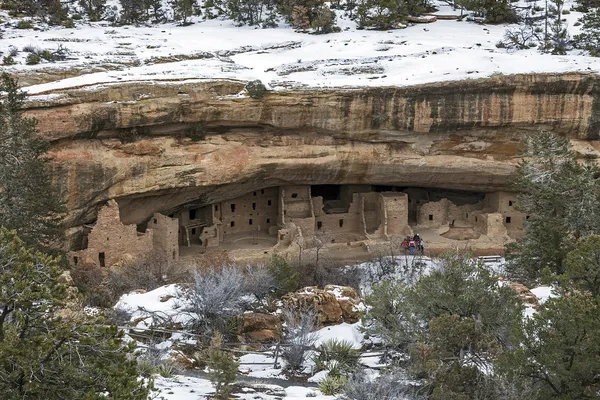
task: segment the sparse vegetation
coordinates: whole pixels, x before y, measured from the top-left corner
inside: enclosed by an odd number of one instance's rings
[[[246,91],[247,91],[249,96],[254,99],[262,99],[267,91],[265,85],[259,80],[255,80],[247,83],[245,87]]]
[[[212,338],[210,348],[204,352],[203,357],[209,370],[209,378],[215,389],[215,393],[214,398],[226,400],[229,399],[233,388],[232,385],[235,380],[236,375],[239,365],[232,354],[221,350],[222,342],[222,337],[219,333],[215,333]]]

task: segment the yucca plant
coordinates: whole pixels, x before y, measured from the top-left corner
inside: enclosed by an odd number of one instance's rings
[[[319,383],[319,388],[321,392],[325,395],[333,396],[333,395],[341,394],[347,383],[347,378],[343,376],[336,376],[330,375]]]
[[[352,343],[348,341],[335,339],[331,339],[320,344],[316,349],[316,353],[313,357],[317,372],[326,370],[330,372],[330,376],[341,376],[352,372],[357,369],[361,352],[354,348]]]

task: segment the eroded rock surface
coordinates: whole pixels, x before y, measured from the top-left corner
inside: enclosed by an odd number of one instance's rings
[[[260,101],[241,94],[245,82],[227,81],[139,82],[76,88],[30,96],[27,114],[38,118],[41,134],[53,143],[56,178],[69,207],[70,249],[80,248],[82,227],[95,221],[98,209],[110,199],[118,201],[123,224],[141,223],[158,211],[168,216],[184,203],[195,202],[202,205],[235,197],[256,189],[285,184],[370,184],[471,190],[485,192],[508,189],[508,179],[518,159],[518,145],[524,137],[545,129],[569,135],[581,157],[597,158],[600,123],[597,76],[581,74],[500,76],[481,80],[442,83],[400,88],[299,90],[270,92]]]

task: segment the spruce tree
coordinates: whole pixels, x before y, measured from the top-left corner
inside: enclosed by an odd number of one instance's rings
[[[51,160],[47,153],[49,147],[48,143],[37,136],[35,119],[23,117],[22,112],[25,95],[18,87],[17,81],[10,77],[6,72],[0,76],[0,225],[15,230],[27,244],[39,248],[58,244],[62,232],[61,221],[64,208],[57,189],[53,182],[51,172]]]
[[[2,399],[44,399],[49,400],[72,399],[119,399],[146,400],[153,383],[138,380],[137,361],[130,356],[134,350],[133,343],[126,345],[122,342],[122,332],[99,317],[93,317],[72,305],[68,309],[65,303],[66,289],[59,279],[62,272],[55,258],[27,248],[14,232],[0,227],[0,391]]]

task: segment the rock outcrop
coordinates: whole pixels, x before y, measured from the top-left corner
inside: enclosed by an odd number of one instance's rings
[[[95,221],[99,207],[111,199],[118,201],[124,224],[141,223],[157,212],[169,214],[185,203],[196,202],[200,205],[232,198],[256,189],[284,184],[369,184],[460,189],[486,192],[505,189],[516,162],[520,139],[541,130],[550,130],[570,136],[581,157],[597,158],[600,133],[600,103],[597,76],[581,74],[500,76],[478,80],[432,84],[401,88],[297,90],[269,92],[260,100],[240,95],[245,82],[233,81],[165,81],[110,84],[60,90],[29,96],[27,115],[38,118],[41,135],[52,141],[56,180],[68,205],[69,248],[81,248],[79,235],[85,225]]]
[[[261,313],[240,314],[238,317],[239,328],[238,333],[247,343],[265,343],[276,342],[281,339],[282,325],[280,318],[273,315]]]
[[[354,323],[358,321],[360,316],[357,308],[360,302],[359,296],[353,288],[333,285],[327,285],[323,290],[316,287],[306,287],[285,296],[282,300],[284,305],[290,306],[294,309],[299,309],[303,307],[313,307],[317,312],[317,318],[319,326],[324,326],[333,325],[341,323]]]

